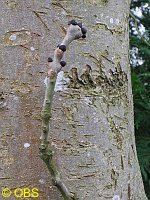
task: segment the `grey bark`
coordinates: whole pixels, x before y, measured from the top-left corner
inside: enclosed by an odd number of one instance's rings
[[[104,199],[125,200],[146,200],[136,152],[134,134],[133,106],[128,49],[129,50],[128,22],[129,10],[129,0],[124,0],[120,1],[114,0],[57,1],[43,0],[36,1],[32,0],[21,1],[17,0],[0,1],[0,18],[1,22],[0,37],[1,42],[0,47],[0,55],[1,75],[0,79],[1,87],[1,114],[0,153],[1,157],[0,172],[1,187],[8,187],[12,189],[19,187],[39,188],[39,200],[61,200],[62,198],[56,188],[52,185],[51,178],[46,167],[39,157],[38,150],[40,142],[41,128],[41,111],[44,98],[45,87],[44,82],[48,69],[47,62],[47,58],[53,55],[54,50],[65,35],[65,28],[68,21],[73,18],[84,23],[88,30],[87,39],[76,41],[71,43],[65,55],[67,63],[64,72],[59,74],[54,96],[52,117],[50,125],[50,130],[49,139],[52,143],[55,154],[55,159],[58,164],[63,180],[70,191],[76,192],[80,199],[93,200]],[[71,79],[73,67],[77,67],[78,73],[78,77],[84,81],[84,85],[79,81]],[[84,65],[89,64],[92,70],[91,81],[85,75]],[[10,199],[15,200],[14,195]]]

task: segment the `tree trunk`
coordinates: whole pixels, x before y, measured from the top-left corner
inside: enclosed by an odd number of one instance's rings
[[[50,128],[49,139],[53,146],[54,152],[54,158],[58,165],[62,175],[62,179],[71,192],[75,192],[80,199],[89,200],[107,199],[122,200],[146,200],[135,147],[132,92],[131,84],[129,60],[129,38],[128,31],[129,0],[118,1],[102,0],[59,1],[41,0],[37,1],[33,0],[2,0],[0,3],[0,13],[1,27],[0,34],[1,44],[0,48],[1,62],[1,99],[0,110],[2,117],[0,139],[1,158],[0,173],[1,187],[7,187],[11,189],[12,193],[10,199],[16,199],[14,192],[15,188],[29,188],[31,191],[34,187],[39,189],[39,200],[61,200],[62,197],[56,187],[52,185],[51,177],[45,165],[39,157],[39,149],[41,130],[41,113],[45,90],[44,80],[46,76],[48,68],[47,63],[47,58],[53,55],[54,50],[64,36],[67,23],[70,19],[75,19],[84,23],[88,30],[86,39],[73,41],[70,45],[65,54],[65,58],[67,65],[62,72],[58,75],[53,102],[52,117],[50,124]],[[72,69],[77,69],[79,80],[75,81],[72,77]],[[91,76],[86,74],[87,67],[91,68]]]

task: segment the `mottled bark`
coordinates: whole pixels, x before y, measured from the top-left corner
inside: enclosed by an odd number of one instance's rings
[[[0,63],[1,75],[0,79],[1,87],[1,106],[0,110],[2,118],[1,122],[0,145],[1,162],[0,167],[1,187],[9,187],[13,190],[18,187],[39,188],[39,200],[61,200],[62,198],[56,188],[51,182],[51,178],[47,169],[39,157],[38,151],[42,129],[41,122],[41,111],[43,103],[45,90],[44,80],[46,76],[48,68],[47,63],[47,58],[52,55],[57,45],[65,35],[67,22],[71,19],[84,22],[88,30],[87,40],[78,40],[70,44],[69,49],[65,54],[65,58],[67,65],[62,72],[60,72],[57,79],[52,107],[52,118],[51,118],[49,139],[53,146],[55,160],[59,167],[63,180],[69,191],[76,192],[79,199],[94,200],[103,199],[140,200],[146,200],[135,148],[133,113],[133,108],[128,51],[128,30],[129,0],[106,0],[58,1],[42,0],[36,1],[32,0],[2,0],[0,3],[0,18],[1,22],[0,37]],[[16,199],[12,193],[11,200]]]

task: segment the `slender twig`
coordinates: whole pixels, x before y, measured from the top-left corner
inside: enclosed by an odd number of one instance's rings
[[[147,41],[145,39],[140,32],[139,29],[137,20],[134,14],[130,11],[130,15],[134,21],[136,30],[137,30],[138,34],[141,38],[144,43],[150,47],[150,43]]]
[[[42,111],[41,115],[42,115],[42,130],[40,149],[40,156],[41,158],[45,163],[52,177],[53,181],[53,183],[58,189],[61,193],[64,199],[65,200],[76,200],[78,199],[76,195],[70,192],[69,191],[61,179],[61,175],[59,171],[57,166],[52,158],[53,158],[53,152],[51,146],[48,141],[49,125],[49,124],[51,117],[52,102],[54,93],[54,89],[57,77],[58,72],[60,72],[63,66],[64,67],[66,63],[63,61],[61,61],[65,51],[68,46],[73,40],[78,39],[82,37],[85,38],[86,36],[86,29],[82,27],[82,24],[80,23],[75,22],[75,20],[72,20],[69,24],[66,35],[62,42],[56,49],[54,52],[54,57],[52,61],[52,57],[48,59],[49,63],[49,68],[46,80],[46,86],[45,97]]]

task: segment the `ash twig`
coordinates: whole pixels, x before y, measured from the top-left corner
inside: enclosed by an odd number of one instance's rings
[[[61,43],[56,49],[54,52],[54,59],[50,58],[48,59],[49,65],[49,69],[47,75],[46,82],[47,80],[44,103],[41,114],[42,118],[42,133],[40,139],[41,139],[40,150],[40,156],[41,158],[45,163],[52,177],[53,183],[58,189],[62,195],[64,199],[65,200],[78,200],[76,194],[69,192],[68,188],[65,185],[61,178],[61,175],[55,162],[53,159],[53,153],[51,145],[49,145],[48,139],[49,127],[49,123],[51,118],[52,100],[53,102],[54,89],[57,77],[58,72],[60,72],[65,65],[66,63],[60,60],[64,57],[63,56],[65,51],[68,46],[73,40],[86,37],[86,32],[87,32],[85,28],[83,28],[81,23],[78,23],[74,20],[70,20],[72,21],[67,24],[69,25],[65,37]]]

